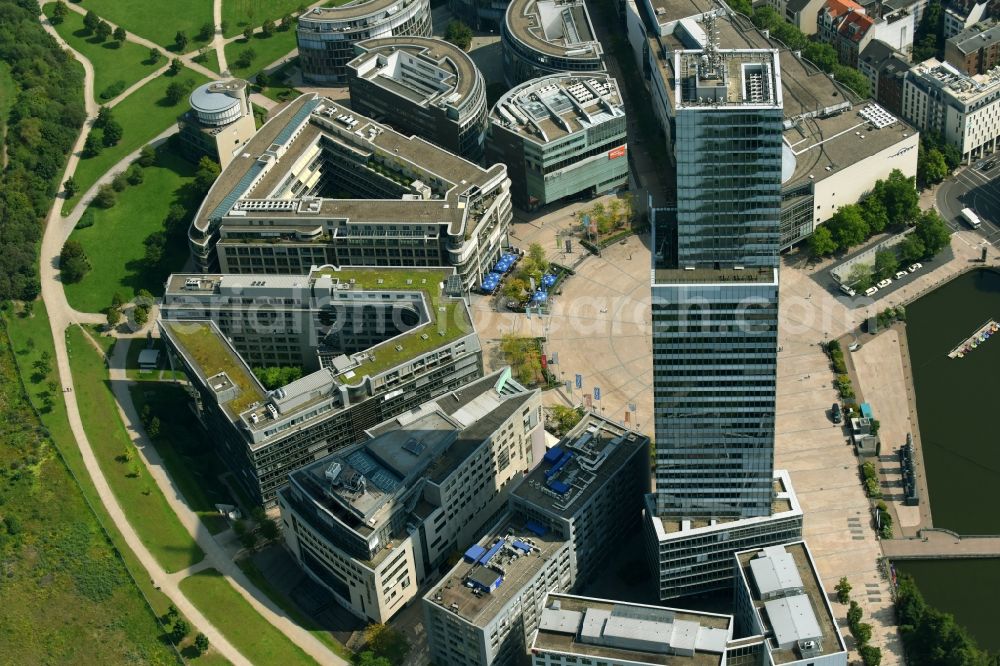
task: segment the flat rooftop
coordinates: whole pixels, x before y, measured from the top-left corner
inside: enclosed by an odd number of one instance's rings
[[[639,664],[717,666],[723,662],[728,641],[732,635],[733,621],[732,616],[629,603],[624,603],[549,592],[545,600],[532,650],[551,651],[585,657]]]
[[[510,35],[534,51],[562,58],[588,60],[600,57],[603,52],[602,47],[595,35],[584,0],[511,0],[505,15],[506,25]]]
[[[947,39],[964,55],[975,52],[983,48],[989,48],[995,45],[1000,37],[1000,22],[995,21],[983,22],[972,25],[959,33]]]
[[[809,633],[817,626],[821,635],[820,640],[821,654],[825,655],[846,651],[846,646],[840,633],[811,555],[803,541],[783,545],[784,551],[790,555],[795,568],[795,574],[802,583],[803,595],[808,601],[808,609],[798,594],[781,598],[782,604],[763,600],[754,579],[751,561],[765,552],[763,548],[737,552],[735,556],[741,570],[741,580],[736,583],[748,586],[752,601],[766,631],[771,632],[778,631],[786,634],[785,639],[790,638],[798,628]],[[788,663],[802,658],[794,648],[778,649],[772,638],[771,653],[775,664]],[[776,628],[768,616],[768,604],[772,612],[782,615]],[[811,624],[810,609],[816,625]]]
[[[490,122],[538,143],[553,141],[625,115],[619,88],[615,79],[603,73],[572,74],[562,73],[539,78],[520,84],[503,95],[490,112]]]
[[[314,8],[302,14],[299,18],[309,21],[320,21],[339,22],[356,20],[379,12],[386,11],[399,0],[355,0],[335,6],[326,6]]]
[[[360,76],[385,87],[396,94],[421,105],[439,104],[460,108],[480,83],[482,76],[467,53],[451,43],[441,39],[410,36],[369,39],[356,44],[355,48],[365,51],[348,63],[348,67],[358,71]],[[433,74],[444,73],[442,78],[414,74],[415,68],[403,66],[399,56],[404,54],[433,67],[436,71],[431,70]],[[373,58],[380,58],[378,66],[363,67],[363,63],[371,62]]]
[[[940,91],[946,95],[966,104],[976,101],[986,95],[995,93],[1000,84],[1000,72],[996,67],[986,74],[967,75],[948,63],[932,58],[911,67],[911,76],[921,80],[927,88]]]
[[[675,103],[677,109],[711,109],[722,107],[780,108],[782,104],[781,73],[777,51],[766,49],[726,49],[677,50],[674,54],[675,88]]]
[[[509,520],[501,523],[496,530],[477,542],[486,554],[501,540],[506,541],[486,566],[478,563],[470,563],[466,557],[449,571],[424,597],[427,601],[449,609],[464,620],[478,627],[485,627],[506,604],[510,602],[559,550],[567,545],[566,541],[553,537],[551,531],[544,536],[540,536],[528,530],[518,522]],[[514,541],[531,546],[531,552],[513,559]],[[467,581],[491,586],[499,578],[501,583],[490,592],[483,592],[479,588],[466,586]],[[501,565],[506,572],[503,576],[496,570]]]
[[[260,230],[261,225],[287,220],[292,224],[321,226],[324,219],[341,219],[356,222],[397,224],[402,220],[415,224],[426,223],[448,224],[451,233],[460,234],[468,219],[473,226],[476,222],[467,206],[469,199],[500,184],[506,173],[506,167],[499,163],[485,169],[415,136],[408,137],[313,92],[299,96],[262,127],[222,172],[206,196],[192,224],[193,229],[202,234],[209,233],[217,222]],[[342,199],[293,195],[286,191],[291,169],[306,152],[318,154],[327,149],[346,151],[360,163],[367,164],[376,158],[422,176],[421,181],[431,188],[431,199]]]
[[[544,458],[514,490],[511,494],[563,517],[569,517],[586,505],[591,497],[600,492],[614,476],[649,440],[644,435],[634,432],[596,415],[589,414],[564,438],[547,452]]]

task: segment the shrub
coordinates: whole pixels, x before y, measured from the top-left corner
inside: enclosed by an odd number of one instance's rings
[[[95,223],[95,213],[92,208],[88,207],[84,212],[76,225],[76,229],[82,229],[90,227]]]
[[[99,95],[100,99],[106,101],[113,99],[122,93],[126,87],[125,81],[119,80],[106,87]]]

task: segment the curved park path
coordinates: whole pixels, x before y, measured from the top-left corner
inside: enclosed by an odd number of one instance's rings
[[[66,193],[58,194],[48,214],[40,254],[41,293],[48,311],[58,370],[69,423],[86,468],[101,501],[122,537],[145,569],[151,580],[196,627],[207,636],[212,646],[235,666],[248,666],[252,663],[227,640],[224,634],[190,602],[178,585],[189,575],[208,568],[217,569],[261,616],[321,664],[347,664],[313,635],[289,619],[286,613],[250,582],[234,562],[238,548],[233,542],[231,530],[217,538],[211,535],[188,505],[143,431],[128,389],[130,383],[124,375],[128,338],[121,340],[110,360],[112,386],[126,429],[160,490],[186,530],[206,554],[203,560],[181,572],[167,573],[143,543],[114,494],[97,460],[82,422],[75,391],[93,391],[95,387],[77,385],[72,375],[65,335],[68,326],[85,323],[104,323],[103,314],[77,312],[69,305],[59,275],[58,261],[61,249],[98,187],[136,158],[136,150],[106,172],[81,199],[81,203],[65,217],[60,213]],[[60,181],[64,182],[77,168],[85,139],[100,108],[94,98],[94,69],[89,60],[71,48],[58,34],[43,14],[40,18],[43,28],[84,67],[84,99],[87,118],[75,142]],[[180,57],[186,65],[214,79],[220,76],[193,62],[189,53]],[[161,72],[154,72],[111,102],[116,104]],[[128,40],[151,47],[161,47],[128,32]],[[174,125],[153,140],[158,143],[177,130]],[[216,47],[220,36],[218,19],[221,14],[220,0],[215,0],[218,7]],[[69,8],[85,14],[84,8],[67,2]]]

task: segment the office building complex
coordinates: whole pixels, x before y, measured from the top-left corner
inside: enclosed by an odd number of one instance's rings
[[[507,8],[501,36],[504,70],[508,85],[513,86],[526,81],[551,74],[565,72],[576,74],[601,72],[605,70],[602,47],[595,35],[584,0],[511,0]]]
[[[810,552],[803,541],[743,551],[735,554],[736,583],[735,588],[736,630],[738,635],[762,637],[766,659],[760,662],[777,666],[847,666],[847,649]]]
[[[320,85],[341,84],[347,80],[346,63],[355,57],[354,44],[367,39],[397,36],[417,36],[430,37],[432,32],[430,0],[359,0],[334,7],[318,7],[301,14],[297,20],[296,36],[302,75],[306,81]]]
[[[454,266],[466,291],[488,273],[505,248],[512,213],[506,167],[498,163],[486,170],[420,138],[408,137],[317,95],[303,94],[263,126],[213,184],[190,227],[189,241],[197,270],[206,272],[306,274],[312,266]]]
[[[499,31],[503,23],[509,0],[449,0],[448,5],[455,17],[478,30],[483,31]]]
[[[484,79],[469,56],[460,48],[443,40],[420,37],[391,37],[360,41],[355,47],[357,56],[347,64],[347,77],[351,98],[351,107],[358,112],[389,124],[398,131],[416,135],[474,162],[478,162],[482,157],[487,125],[487,104]]]
[[[516,206],[530,210],[578,193],[598,194],[619,188],[627,184],[628,172],[625,113],[617,82],[605,74],[576,75],[567,73],[548,76],[523,83],[503,95],[491,111],[487,150],[487,160],[508,164],[511,181],[511,196]]]
[[[937,133],[960,151],[963,160],[971,161],[996,150],[1000,129],[1000,68],[995,68],[986,74],[966,75],[947,62],[942,63],[932,58],[914,66],[905,79],[903,97],[903,113],[905,118],[921,131]]]
[[[289,472],[365,437],[366,429],[483,376],[482,353],[465,301],[449,296],[462,291],[452,270],[385,269],[339,270],[330,268],[302,276],[246,275],[172,275],[167,282],[159,324],[173,366],[187,373],[197,415],[213,437],[222,456],[255,502],[273,506],[276,489],[286,481]],[[275,390],[265,390],[252,368],[298,366],[305,376]]]
[[[278,493],[286,544],[305,571],[354,614],[367,621],[385,622],[412,599],[429,574],[434,573],[447,557],[476,538],[493,524],[505,505],[511,482],[524,473],[544,448],[539,390],[528,391],[509,378],[509,368],[439,397],[368,431],[369,440],[343,449],[289,474],[289,484]]]
[[[861,99],[804,60],[739,19],[721,15],[714,19],[713,30],[722,45],[744,49],[779,49],[783,111],[782,181],[779,248],[784,250],[806,238],[841,207],[858,201],[872,190],[877,180],[886,178],[896,168],[909,178],[916,174],[918,133],[912,126]],[[707,0],[695,0],[695,4],[673,0],[647,0],[634,10],[656,18],[653,34],[646,35],[643,19],[631,12],[627,14],[630,43],[650,73],[649,88],[671,154],[674,150],[673,137],[677,130],[673,105],[674,54],[694,43],[707,44],[704,13],[689,15],[691,11],[709,12],[713,5]],[[901,100],[902,74],[887,73],[878,80],[888,88],[895,84]],[[903,73],[910,68],[903,60]]]
[[[640,525],[642,492],[648,487],[648,438],[595,415],[588,415],[556,446],[550,449],[540,462],[510,494],[509,513],[500,526],[468,549],[464,560],[423,598],[432,661],[444,665],[516,664],[522,661],[538,622],[546,592],[571,590],[577,582],[585,583],[607,562],[614,549]]]
[[[1000,63],[1000,22],[993,21],[976,24],[947,39],[945,43],[944,57],[947,62],[965,74],[970,75],[985,74]]]
[[[216,161],[224,169],[256,132],[255,123],[249,99],[249,84],[237,78],[224,81],[214,81],[201,85],[192,92],[189,98],[191,110],[180,117],[179,124],[179,136],[184,153],[193,161],[197,161],[205,155]]]
[[[651,666],[670,665],[726,666],[727,651],[733,632],[733,616],[620,602],[554,593],[546,597],[531,651],[531,666],[568,666],[582,664],[600,664],[606,666]]]

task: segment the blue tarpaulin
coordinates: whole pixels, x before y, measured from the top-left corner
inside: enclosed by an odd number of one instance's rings
[[[556,275],[550,274],[544,274],[541,279],[541,283],[543,287],[548,288],[552,286],[556,283],[557,279]]]
[[[860,409],[862,417],[871,419],[873,416],[873,412],[869,403],[864,402],[860,404]]]
[[[525,526],[527,530],[538,536],[544,536],[549,531],[548,527],[534,520],[526,520]]]
[[[486,275],[483,279],[481,285],[482,290],[487,293],[492,293],[500,283],[502,276],[500,273],[492,272]]]
[[[531,546],[523,541],[518,540],[514,540],[512,543],[513,546],[527,554],[531,552]]]
[[[547,485],[555,492],[561,495],[565,494],[569,489],[570,487],[562,481],[554,480],[550,480]]]
[[[516,262],[517,256],[513,254],[504,254],[498,261],[494,268],[495,271],[501,273],[505,273],[511,270]]]
[[[481,558],[486,551],[486,549],[478,544],[474,544],[466,551],[464,556],[466,561],[470,563],[475,563]]]
[[[506,542],[502,539],[495,544],[480,558],[480,565],[486,566],[495,555],[502,549]]]
[[[555,446],[550,449],[544,454],[543,459],[546,462],[554,462],[558,460],[561,456],[563,454],[563,450],[559,446]]]
[[[544,475],[548,479],[556,475],[569,461],[572,457],[573,453],[567,450],[560,458],[553,467],[545,471]]]

